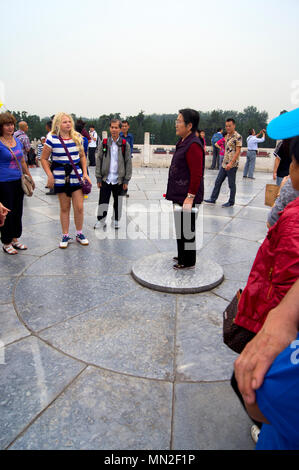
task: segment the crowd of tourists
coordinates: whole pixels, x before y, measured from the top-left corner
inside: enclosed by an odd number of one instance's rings
[[[254,422],[252,433],[259,449],[299,449],[299,437],[297,388],[299,384],[299,362],[291,346],[295,340],[299,341],[299,116],[298,109],[281,115],[270,123],[267,129],[268,136],[279,141],[274,153],[275,159],[273,177],[280,188],[280,193],[266,221],[269,231],[256,256],[245,288],[238,301],[235,325],[250,333],[250,339],[236,362],[231,384]],[[62,235],[59,247],[64,250],[72,239],[69,232],[71,207],[73,207],[77,242],[83,246],[90,244],[84,234],[84,194],[91,190],[91,181],[88,167],[95,167],[95,175],[99,192],[99,204],[95,230],[105,229],[109,203],[113,195],[113,211],[112,226],[118,230],[122,214],[122,198],[128,196],[128,188],[132,173],[133,136],[129,132],[129,122],[111,119],[109,138],[101,140],[93,126],[87,131],[83,121],[74,122],[72,117],[65,113],[57,113],[48,124],[47,135],[41,138],[36,157],[31,154],[27,123],[19,122],[17,131],[15,117],[8,112],[0,114],[0,227],[3,250],[7,255],[14,255],[28,247],[21,243],[24,190],[24,179],[30,182],[32,191],[36,188],[29,168],[40,163],[47,177],[48,194],[56,194],[59,200]],[[224,128],[218,128],[212,138],[213,155],[211,169],[219,169],[210,198],[204,200],[204,177],[206,144],[205,133],[199,128],[200,118],[198,111],[187,108],[179,111],[175,124],[178,140],[169,171],[166,199],[172,201],[177,241],[177,252],[173,267],[177,272],[196,269],[196,223],[199,205],[204,201],[209,204],[216,204],[223,182],[228,179],[230,195],[223,207],[234,207],[236,195],[236,179],[243,142],[242,136],[237,132],[237,122],[228,116]],[[242,178],[254,179],[255,165],[259,144],[265,141],[266,130],[249,129],[247,141],[247,156]]]

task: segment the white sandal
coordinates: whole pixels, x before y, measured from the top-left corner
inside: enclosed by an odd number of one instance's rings
[[[3,247],[3,251],[8,254],[10,255],[14,255],[18,253],[14,248],[12,245],[12,244],[5,246],[4,244]]]
[[[18,241],[16,242],[12,242],[11,245],[16,249],[20,250],[24,251],[22,250],[27,250],[27,246],[26,246]]]

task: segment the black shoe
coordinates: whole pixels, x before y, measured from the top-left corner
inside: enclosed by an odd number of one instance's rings
[[[228,203],[223,204],[222,207],[229,207],[234,206],[234,203],[226,202]]]
[[[243,175],[243,178],[247,178],[248,177]]]
[[[214,203],[217,202],[211,199],[207,199],[209,200],[204,200],[204,202],[212,204],[216,204]]]
[[[173,269],[178,270],[188,270],[195,269],[195,265],[191,266],[187,266],[179,264],[175,264],[173,267]]]
[[[255,179],[254,177],[249,177],[248,175],[248,179],[256,180]]]

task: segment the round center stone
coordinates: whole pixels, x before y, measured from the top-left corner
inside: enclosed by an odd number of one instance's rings
[[[212,289],[220,284],[224,278],[223,270],[221,266],[214,262],[198,254],[195,268],[186,270],[176,270],[172,268],[175,263],[173,259],[174,253],[158,253],[153,255],[147,256],[137,261],[132,268],[132,275],[136,281],[142,285],[151,289],[164,292],[186,294],[204,292]]]

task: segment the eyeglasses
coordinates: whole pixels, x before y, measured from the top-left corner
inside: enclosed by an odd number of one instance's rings
[[[175,120],[175,124],[177,125],[178,124],[185,124],[183,120]]]

